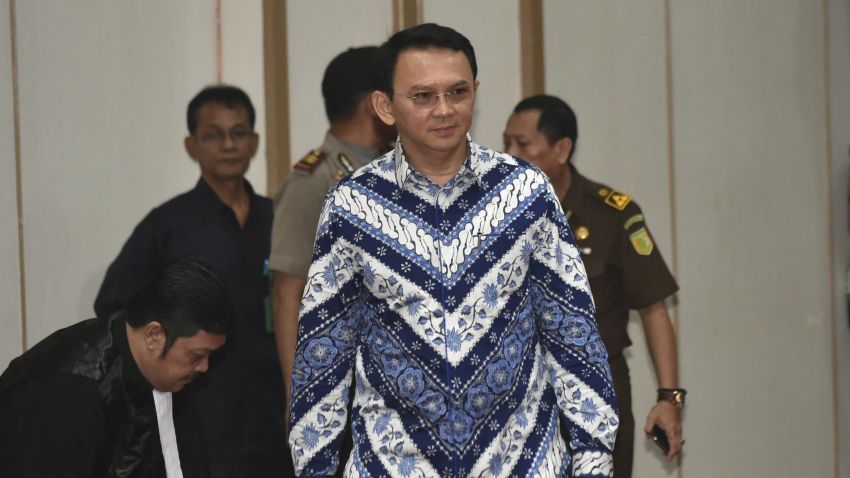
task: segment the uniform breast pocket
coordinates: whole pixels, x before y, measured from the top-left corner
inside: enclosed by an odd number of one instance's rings
[[[579,243],[576,245],[581,253],[581,257],[587,274],[589,278],[594,278],[602,276],[605,271],[609,256],[608,252],[601,248],[597,248]]]

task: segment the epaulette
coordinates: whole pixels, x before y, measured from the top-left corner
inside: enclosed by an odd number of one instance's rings
[[[624,230],[629,234],[629,239],[636,253],[642,256],[648,256],[654,251],[654,243],[650,234],[645,225],[630,233],[628,231],[635,226],[644,222],[643,214],[637,213],[627,219],[623,225]],[[607,205],[619,211],[623,211],[632,200],[631,196],[604,186],[597,187],[597,197]]]
[[[598,197],[603,200],[604,203],[609,206],[622,212],[632,200],[631,196],[607,187],[600,187],[597,192]]]
[[[327,156],[322,150],[317,148],[311,151],[293,166],[293,168],[302,171],[309,173],[312,173]]]

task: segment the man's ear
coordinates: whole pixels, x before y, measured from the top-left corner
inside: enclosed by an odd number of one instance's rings
[[[372,92],[371,97],[371,101],[372,107],[379,118],[387,125],[394,125],[396,121],[393,111],[392,102],[388,95],[382,91],[377,90]]]
[[[193,160],[197,161],[195,152],[198,146],[197,141],[193,135],[189,135],[184,138],[184,147],[188,154]]]
[[[144,334],[143,336],[146,350],[157,356],[161,355],[166,343],[166,334],[164,329],[158,321],[152,321],[144,325]]]
[[[572,140],[568,137],[564,137],[556,142],[554,146],[556,151],[558,155],[558,160],[559,164],[564,165],[567,163],[573,148],[573,144]]]

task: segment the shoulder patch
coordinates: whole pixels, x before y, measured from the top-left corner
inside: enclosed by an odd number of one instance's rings
[[[631,196],[628,195],[615,190],[611,190],[605,198],[604,203],[620,211],[624,210],[631,200]],[[598,192],[602,193],[602,189]]]
[[[644,227],[642,227],[629,236],[631,244],[635,250],[639,255],[646,256],[650,255],[654,248],[654,244],[650,236],[648,230]]]
[[[309,173],[312,173],[327,156],[324,152],[317,148],[311,151],[293,166],[293,168],[302,171]]]

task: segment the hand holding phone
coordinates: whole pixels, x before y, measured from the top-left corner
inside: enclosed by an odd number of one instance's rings
[[[655,425],[652,430],[651,434],[651,438],[654,443],[659,447],[665,456],[669,455],[670,447],[668,438],[666,432],[662,428],[657,425]]]

